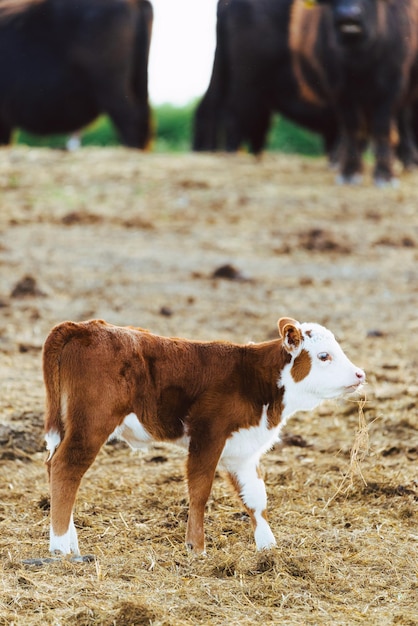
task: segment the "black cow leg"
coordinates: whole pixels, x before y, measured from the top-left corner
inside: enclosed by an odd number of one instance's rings
[[[145,148],[149,139],[149,109],[147,104],[141,108],[133,105],[127,105],[124,107],[113,107],[111,106],[107,107],[107,111],[119,134],[122,143],[128,147],[141,149]]]
[[[391,186],[395,186],[397,181],[394,176],[392,166],[393,156],[392,149],[390,144],[389,137],[381,137],[376,140],[376,146],[375,150],[376,158],[376,163],[373,176],[376,186],[380,187]]]
[[[227,152],[237,152],[242,142],[242,134],[239,122],[236,115],[228,112],[226,115],[225,132],[225,147]]]
[[[271,115],[269,110],[264,110],[260,107],[258,116],[253,121],[251,130],[250,135],[250,148],[252,153],[256,155],[261,153],[265,145],[268,132],[270,125]]]
[[[341,151],[342,155],[341,160],[341,172],[336,181],[340,184],[359,184],[362,179],[362,164],[360,143],[354,134],[348,134],[343,137],[341,141],[342,141]]]
[[[388,98],[382,97],[380,105],[375,111],[371,130],[374,144],[375,158],[375,165],[373,177],[376,186],[381,187],[392,186],[396,186],[398,180],[394,177],[393,166],[394,154],[390,140],[392,124],[396,122],[391,113],[394,107],[393,102]]]
[[[401,139],[396,151],[397,156],[406,170],[410,170],[414,168],[418,163],[418,150],[414,142],[405,141]]]
[[[342,184],[359,184],[362,180],[362,150],[361,146],[362,134],[362,115],[355,103],[350,98],[341,100],[340,107],[341,149],[340,174],[337,178],[337,183]]]
[[[5,125],[4,123],[0,122],[0,145],[7,145],[10,143],[11,139],[11,128]]]
[[[418,164],[418,151],[412,131],[412,123],[411,114],[409,107],[405,107],[398,116],[398,120],[399,142],[396,151],[397,156],[406,170],[411,169]]]
[[[221,108],[218,104],[213,104],[207,99],[203,99],[196,111],[194,119],[193,146],[193,151],[215,151],[222,148],[219,140],[221,121]]]

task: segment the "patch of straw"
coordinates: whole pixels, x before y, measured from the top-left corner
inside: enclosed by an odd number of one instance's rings
[[[354,487],[355,477],[359,476],[366,487],[367,483],[361,469],[361,464],[369,453],[369,430],[370,424],[367,424],[364,414],[364,407],[367,401],[365,397],[356,401],[358,405],[358,425],[350,455],[350,465],[335,493],[327,502],[324,508],[327,508],[334,499],[341,493],[346,493]]]

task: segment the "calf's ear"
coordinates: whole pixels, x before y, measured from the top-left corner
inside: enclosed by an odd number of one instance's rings
[[[281,318],[278,322],[279,333],[283,341],[283,344],[286,350],[290,352],[296,351],[302,341],[302,335],[299,323],[295,320],[291,318]]]

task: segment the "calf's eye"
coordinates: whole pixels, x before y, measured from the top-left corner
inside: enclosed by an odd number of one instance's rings
[[[329,353],[325,352],[322,352],[317,355],[319,360],[323,361],[321,362],[331,361],[332,359],[331,355]]]

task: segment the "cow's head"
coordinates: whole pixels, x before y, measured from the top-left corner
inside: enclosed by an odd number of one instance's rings
[[[383,0],[316,0],[317,5],[328,6],[331,11],[336,33],[341,43],[348,46],[356,46],[373,39],[373,35],[378,25],[378,5]]]
[[[293,411],[315,408],[323,399],[334,398],[358,390],[365,381],[365,372],[350,361],[331,332],[323,326],[313,323],[301,323],[289,318],[281,318],[278,323],[279,332],[282,339],[284,349],[288,352],[291,358],[290,363],[285,366],[278,382],[279,387],[285,387],[285,399],[284,403],[289,402],[289,406],[283,408]]]

